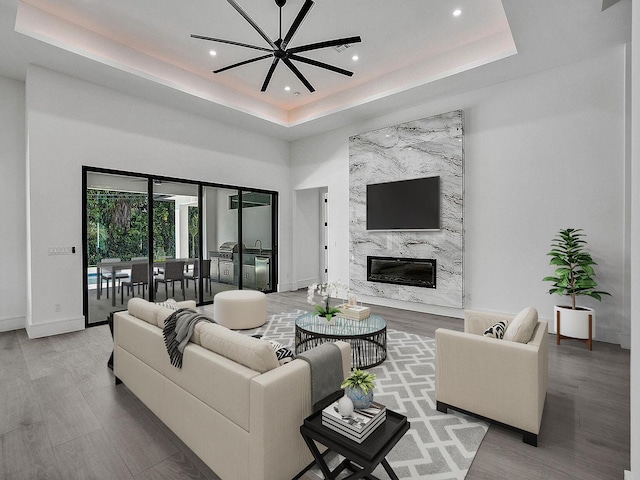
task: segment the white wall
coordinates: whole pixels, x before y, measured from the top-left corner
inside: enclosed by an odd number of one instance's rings
[[[0,76],[0,179],[2,179],[2,208],[0,208],[0,246],[3,256],[2,266],[0,270],[0,331],[4,331],[24,328],[26,316],[26,295],[27,283],[26,268],[25,175],[26,171],[24,162],[25,150],[24,83]]]
[[[81,165],[85,165],[280,191],[282,213],[279,226],[281,247],[285,251],[290,250],[289,197],[289,147],[287,142],[246,131],[177,110],[157,105],[38,67],[29,67],[26,85],[26,100],[28,143],[27,162],[29,193],[27,217],[29,241],[27,256],[31,275],[28,326],[29,336],[38,336],[83,328],[82,305],[82,257]],[[65,256],[48,256],[48,246],[76,246],[78,254]],[[280,282],[290,282],[289,258],[280,258]]]
[[[553,304],[562,299],[546,294],[549,287],[540,280],[552,272],[546,256],[552,238],[559,228],[574,227],[585,229],[592,253],[599,265],[597,278],[601,287],[614,295],[601,303],[588,298],[582,303],[597,308],[597,338],[618,344],[625,304],[630,298],[623,288],[624,124],[624,48],[618,48],[596,58],[451,97],[429,102],[373,120],[294,142],[291,149],[293,190],[329,184],[331,243],[335,250],[330,260],[330,278],[347,280],[349,270],[348,245],[348,139],[350,135],[458,109],[464,110],[465,140],[465,185],[464,208],[465,242],[465,306],[513,313],[528,305],[537,307],[542,318],[551,320]],[[410,309],[457,315],[461,312],[419,304],[370,299],[379,303]]]

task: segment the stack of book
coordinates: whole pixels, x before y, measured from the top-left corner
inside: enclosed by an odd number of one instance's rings
[[[338,403],[334,402],[322,411],[322,425],[337,432],[358,443],[361,443],[375,431],[386,419],[386,407],[373,401],[369,408],[363,409],[355,409],[353,413],[350,417],[343,417],[339,412],[338,407]]]
[[[370,315],[370,309],[369,307],[353,305],[352,307],[347,304],[343,304],[336,307],[341,311],[338,316],[353,320],[362,320],[368,318]]]

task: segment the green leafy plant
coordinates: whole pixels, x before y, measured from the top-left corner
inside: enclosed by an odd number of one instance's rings
[[[334,282],[329,282],[317,284],[313,284],[308,287],[307,298],[307,303],[314,305],[315,312],[321,317],[325,317],[327,321],[331,321],[333,315],[341,313],[341,310],[335,307],[330,307],[329,303],[330,301],[331,295],[337,295],[342,290],[346,289],[346,286],[339,281]],[[322,304],[314,304],[315,300],[315,294],[318,293],[322,298]]]
[[[576,310],[576,296],[582,295],[591,297],[601,301],[603,295],[611,295],[607,292],[596,290],[597,284],[593,278],[595,274],[593,267],[596,263],[586,249],[587,243],[584,239],[585,235],[582,229],[562,229],[557,233],[552,242],[552,250],[546,255],[551,256],[550,264],[557,267],[553,276],[544,277],[543,281],[553,282],[553,287],[549,290],[549,294],[557,294],[563,296],[570,296],[572,309]]]
[[[360,389],[366,394],[375,388],[375,383],[376,375],[359,369],[354,369],[346,379],[342,383],[340,387],[344,389],[348,387],[354,389]]]

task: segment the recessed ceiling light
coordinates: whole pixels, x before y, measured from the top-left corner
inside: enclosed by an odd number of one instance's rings
[[[462,13],[462,9],[458,9],[460,8],[453,10],[453,16],[456,17],[460,16]]]
[[[216,56],[217,54],[218,53],[214,50],[210,50],[209,53],[212,56]]]
[[[285,91],[289,91],[291,90],[290,86],[285,86],[284,89]]]
[[[359,59],[358,55],[353,55],[352,58],[353,61],[357,61]]]

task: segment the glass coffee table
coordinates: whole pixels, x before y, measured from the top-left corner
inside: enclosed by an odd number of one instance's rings
[[[326,342],[340,340],[350,343],[352,354],[352,367],[361,369],[368,368],[381,364],[386,358],[387,332],[387,325],[385,319],[372,313],[367,319],[359,320],[353,320],[340,317],[333,317],[330,322],[314,313],[307,313],[298,317],[295,321],[295,350],[298,354]]]

